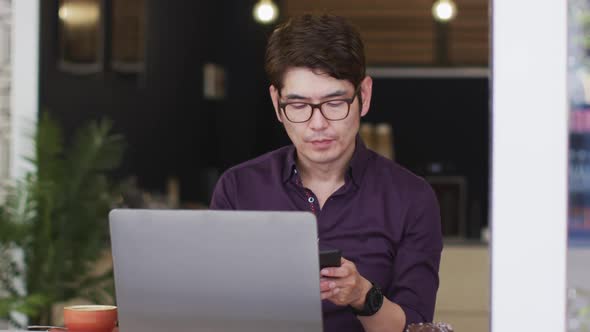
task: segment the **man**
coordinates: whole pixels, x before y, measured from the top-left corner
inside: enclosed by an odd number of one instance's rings
[[[260,210],[300,210],[313,212],[317,217],[320,246],[341,249],[343,256],[341,267],[322,269],[320,282],[325,331],[343,332],[350,331],[402,331],[409,323],[432,321],[438,282],[438,270],[442,245],[439,210],[433,190],[424,180],[366,148],[358,135],[360,120],[369,111],[372,89],[372,79],[365,75],[365,61],[363,45],[358,32],[342,18],[327,15],[319,16],[304,15],[290,20],[275,30],[269,39],[266,55],[266,70],[270,80],[270,93],[278,122],[282,123],[293,145],[282,148],[232,168],[223,174],[216,187],[211,204],[211,209]]]

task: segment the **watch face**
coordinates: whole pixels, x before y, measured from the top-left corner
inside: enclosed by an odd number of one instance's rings
[[[370,306],[371,310],[375,312],[380,309],[381,306],[383,301],[383,296],[381,292],[378,288],[373,288],[371,293],[370,300]]]

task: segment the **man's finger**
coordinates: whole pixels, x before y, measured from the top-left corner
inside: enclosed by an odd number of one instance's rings
[[[346,276],[348,277],[340,278],[334,278],[329,285],[331,286],[331,289],[341,288],[342,289],[346,289],[350,288],[354,286],[354,277],[352,276]]]
[[[329,298],[333,296],[333,294],[332,290],[328,290],[328,291],[321,292],[321,300],[329,299]]]
[[[322,292],[330,290],[335,288],[336,287],[336,283],[335,280],[324,280],[320,282],[320,289]]]
[[[325,268],[321,270],[321,275],[325,277],[338,278],[347,277],[350,273],[350,267],[348,266],[340,266],[342,267],[334,268]]]
[[[321,292],[321,299],[323,300],[328,299],[333,302],[333,303],[338,304],[341,302],[339,299],[335,298],[342,290],[338,288],[334,288],[336,289],[331,289],[327,291]]]

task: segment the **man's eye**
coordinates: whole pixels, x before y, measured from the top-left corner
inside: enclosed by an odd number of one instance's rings
[[[345,101],[339,100],[334,100],[336,101],[331,101],[326,104],[330,107],[339,107],[345,104]]]
[[[288,105],[295,109],[299,110],[301,109],[305,109],[307,106],[307,104],[301,103],[296,103]]]

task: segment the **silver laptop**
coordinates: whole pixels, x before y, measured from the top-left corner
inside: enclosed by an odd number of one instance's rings
[[[120,331],[130,332],[172,331],[176,332],[195,331],[291,331],[322,332],[322,325],[316,219],[310,212],[203,211],[173,210],[129,210],[121,209],[110,212],[110,224],[116,293]]]

